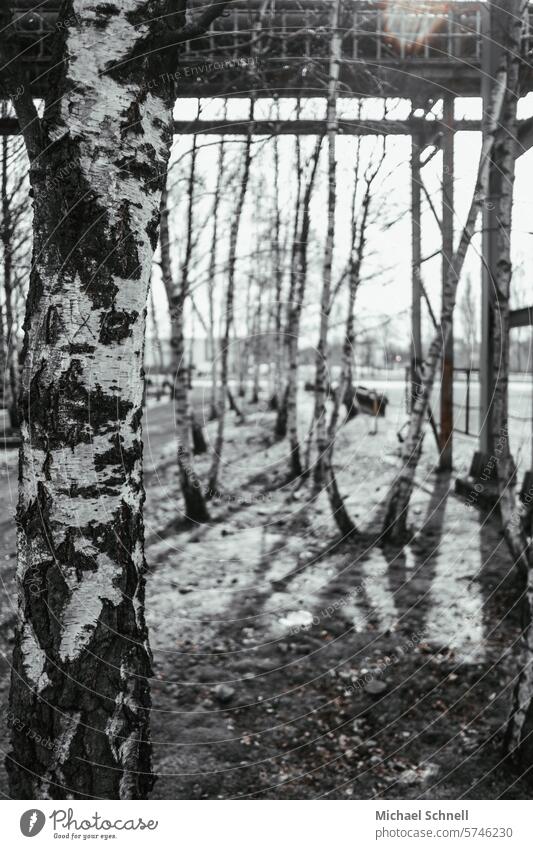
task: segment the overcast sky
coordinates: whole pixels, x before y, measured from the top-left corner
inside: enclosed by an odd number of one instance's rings
[[[368,273],[383,272],[362,287],[358,299],[357,315],[360,324],[378,326],[386,317],[391,317],[390,332],[400,339],[409,340],[410,274],[411,250],[409,209],[410,201],[410,138],[401,136],[388,136],[387,153],[376,192],[376,208],[380,208],[380,222],[397,222],[384,232],[378,222],[372,226],[369,242]],[[242,318],[243,294],[251,267],[249,256],[258,228],[257,217],[265,218],[273,202],[272,141],[259,138],[254,146],[253,181],[243,215],[239,244],[237,326]],[[205,273],[211,230],[209,214],[216,171],[217,149],[215,136],[200,136],[198,170],[204,179],[197,207],[197,226],[203,228],[196,250],[195,274],[199,284],[195,291],[195,302],[206,316]],[[518,159],[513,230],[513,254],[516,268],[533,268],[533,211],[532,184],[533,154],[529,152]],[[310,247],[309,287],[304,318],[304,333],[313,337],[317,315],[326,214],[326,161],[324,144],[319,178],[313,202],[313,230]],[[338,188],[336,223],[335,273],[340,273],[346,261],[350,223],[351,188],[356,149],[356,137],[339,136],[337,144]],[[455,204],[456,236],[461,231],[471,197],[479,157],[480,133],[457,133],[455,145]],[[180,232],[183,239],[184,204],[183,177],[187,170],[192,136],[181,136],[174,139],[173,160],[177,184],[172,192],[172,227],[176,238],[175,265],[179,264]],[[291,213],[295,179],[293,138],[284,136],[278,139],[282,172],[280,195],[281,208]],[[426,202],[423,206],[423,255],[427,256],[439,248],[439,230]],[[439,212],[441,204],[440,187],[441,153],[423,170],[423,179]],[[424,281],[437,313],[440,301],[440,258],[423,265]],[[228,255],[226,230],[238,182],[236,178],[226,193],[221,217],[220,262]],[[480,98],[457,98],[455,109],[456,118],[481,118]],[[469,254],[462,279],[469,273],[478,291],[480,282],[479,239],[475,239]],[[162,335],[168,336],[168,322],[163,290],[156,273],[154,292]],[[228,99],[228,119],[246,119],[250,110],[247,99]],[[191,120],[197,115],[197,100],[183,99],[176,102],[175,118]],[[227,167],[232,170],[242,153],[242,138],[227,137]],[[325,108],[323,100],[302,101],[302,117],[323,117]],[[222,101],[205,99],[202,103],[202,119],[222,117]],[[410,103],[405,100],[390,100],[388,117],[402,119],[409,115]],[[364,103],[362,118],[380,118],[383,113],[383,102],[368,98]],[[382,141],[368,136],[361,144],[361,158],[367,163]],[[357,113],[357,100],[339,99],[339,116],[354,118]],[[274,116],[272,100],[259,100],[256,107],[257,118]],[[520,118],[533,115],[533,95],[528,95],[519,104]],[[283,98],[280,102],[281,117],[294,118],[295,101]],[[313,138],[302,138],[303,151],[309,153],[313,146]],[[219,277],[220,297],[225,282],[223,272]],[[203,336],[201,327],[196,325],[195,334]],[[437,103],[433,112],[438,118],[440,107]]]

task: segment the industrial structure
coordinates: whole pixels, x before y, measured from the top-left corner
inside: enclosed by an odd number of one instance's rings
[[[421,332],[423,303],[428,303],[421,272],[423,260],[421,246],[422,172],[429,158],[427,147],[442,149],[441,255],[444,279],[453,253],[454,134],[459,131],[485,132],[485,121],[455,120],[454,102],[457,97],[482,97],[485,117],[501,53],[501,17],[506,12],[491,2],[440,2],[436,0],[381,0],[344,0],[339,29],[342,43],[339,97],[406,98],[412,102],[411,116],[406,120],[339,120],[339,134],[410,135],[411,140],[412,278],[411,374],[414,393],[424,355]],[[177,48],[182,53],[176,84],[180,97],[245,97],[264,98],[325,97],[327,88],[330,16],[328,0],[234,0],[206,34]],[[493,387],[493,367],[490,332],[496,257],[492,234],[496,228],[496,203],[485,203],[482,220],[482,313],[480,369],[480,446],[472,470],[482,466],[481,458],[492,455],[491,402]],[[55,0],[38,4],[17,0],[16,26],[26,46],[23,52],[27,83],[37,99],[46,95],[48,76],[54,72],[51,57],[59,3]],[[315,134],[325,132],[325,120],[242,121],[175,121],[175,133],[248,134]],[[453,400],[454,349],[452,333],[447,341],[442,364],[439,435],[441,469],[453,468]],[[520,156],[533,145],[533,118],[520,122],[515,155]],[[511,313],[511,326],[531,325],[532,308]],[[531,8],[522,39],[522,56],[531,56]],[[501,176],[492,168],[489,185],[491,198],[499,196]],[[523,72],[522,93],[533,91],[533,74],[528,66]],[[2,134],[17,132],[16,119],[6,118],[0,124]],[[442,101],[442,119],[426,118],[433,103]]]

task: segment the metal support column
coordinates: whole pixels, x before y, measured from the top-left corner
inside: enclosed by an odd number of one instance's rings
[[[444,289],[453,259],[454,225],[454,100],[453,96],[445,95],[443,102],[443,136],[442,140],[443,158],[442,185],[442,296],[444,301]],[[452,469],[453,459],[453,427],[454,423],[453,410],[454,344],[452,326],[443,351],[440,402],[440,449],[439,470],[448,471]]]
[[[496,242],[494,235],[498,230],[497,213],[497,201],[500,191],[500,176],[495,168],[490,167],[488,196],[482,208],[482,282],[481,315],[480,386],[480,442],[479,449],[482,455],[491,456],[493,452],[492,427],[492,403],[494,387],[493,374],[493,354],[491,333],[494,297],[494,273],[497,262]],[[492,0],[482,9],[483,21],[482,62],[482,89],[483,109],[482,132],[484,131],[487,115],[489,111],[494,81],[501,56],[501,38],[497,38],[498,32],[497,12]]]
[[[479,427],[480,437],[479,450],[474,453],[468,478],[457,478],[455,489],[469,498],[471,503],[477,503],[487,507],[494,505],[498,499],[498,489],[495,463],[490,461],[494,454],[492,432],[492,412],[494,388],[492,331],[494,307],[494,281],[497,264],[496,240],[494,236],[498,229],[497,208],[500,191],[500,176],[495,167],[490,167],[488,193],[482,208],[482,244],[481,339],[479,369],[480,381],[480,412]],[[489,0],[481,5],[482,25],[481,58],[482,72],[481,92],[483,102],[482,133],[486,132],[487,117],[489,113],[493,88],[501,57],[502,45],[505,41],[502,21],[508,13],[499,0]]]
[[[420,372],[422,361],[421,318],[421,210],[420,157],[421,147],[419,137],[413,133],[411,151],[411,228],[412,250],[412,294],[411,317],[411,405],[419,390]]]

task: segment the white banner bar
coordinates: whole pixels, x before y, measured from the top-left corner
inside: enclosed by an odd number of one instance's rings
[[[531,846],[533,803],[529,801],[400,801],[382,802],[360,801],[317,801],[146,801],[140,802],[96,801],[48,802],[4,801],[2,812],[2,846],[10,847],[31,845],[36,847],[59,846],[68,841],[83,845],[182,847],[186,849],[301,849],[323,849],[336,844],[343,849],[366,849],[370,847],[404,849],[453,846],[457,849],[486,846],[523,848]]]

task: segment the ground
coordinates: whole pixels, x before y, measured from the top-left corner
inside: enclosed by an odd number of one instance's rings
[[[218,495],[210,502],[211,523],[193,528],[184,523],[176,469],[172,406],[165,402],[148,407],[145,421],[147,608],[154,662],[152,726],[156,780],[153,798],[527,798],[532,788],[502,760],[503,738],[517,666],[520,586],[495,518],[465,505],[453,492],[453,477],[467,467],[474,440],[456,440],[456,470],[452,477],[434,474],[435,448],[429,431],[411,511],[412,537],[402,549],[376,545],[382,499],[399,466],[397,430],[404,420],[401,384],[386,388],[392,402],[375,436],[371,419],[363,414],[343,426],[335,452],[339,484],[360,534],[345,541],[339,537],[325,492],[313,499],[306,484],[298,489],[287,483],[287,446],[273,440],[273,415],[264,401],[257,407],[246,403],[244,424],[230,414]],[[9,719],[7,696],[14,613],[15,531],[11,513],[16,497],[16,455],[5,455],[0,492],[9,506],[2,515],[0,638],[3,654],[0,696],[2,732],[0,745],[6,750]],[[302,392],[302,436],[309,420],[310,398]],[[201,456],[197,464],[200,477],[205,480],[209,459]],[[0,790],[8,793],[4,774]]]

